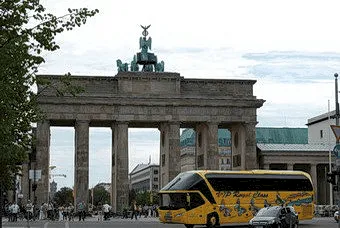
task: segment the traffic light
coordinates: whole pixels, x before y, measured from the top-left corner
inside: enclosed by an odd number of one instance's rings
[[[36,191],[37,187],[37,185],[38,184],[34,183],[32,185],[32,191]]]
[[[330,172],[331,173],[327,173],[327,182],[331,183],[332,185],[336,185],[336,173]]]

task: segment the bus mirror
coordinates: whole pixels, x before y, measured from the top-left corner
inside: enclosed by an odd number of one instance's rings
[[[187,203],[190,207],[190,195],[191,194],[187,193],[186,198]]]
[[[186,195],[186,203],[187,203],[185,208],[187,209],[185,210],[190,210],[190,195],[188,192]]]

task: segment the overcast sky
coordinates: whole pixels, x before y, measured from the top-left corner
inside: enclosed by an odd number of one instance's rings
[[[186,78],[255,79],[254,95],[267,101],[258,111],[258,126],[267,127],[306,127],[307,120],[328,111],[328,100],[330,100],[330,108],[334,110],[334,73],[340,73],[340,40],[339,18],[340,1],[287,0],[281,1],[243,0],[213,1],[181,1],[177,0],[165,1],[122,1],[100,0],[95,1],[75,0],[43,0],[42,2],[48,10],[56,15],[64,15],[68,8],[87,7],[101,11],[94,17],[88,19],[87,24],[70,32],[65,32],[56,38],[62,49],[45,55],[46,63],[39,68],[39,74],[64,74],[68,72],[74,75],[84,75],[113,76],[117,74],[116,60],[120,59],[124,62],[130,62],[134,54],[139,52],[139,38],[142,32],[140,25],[151,25],[148,31],[152,39],[152,50],[165,64],[165,71],[179,73]],[[66,174],[68,178],[54,177],[59,187],[73,187],[74,163],[74,130],[70,128],[52,128],[51,149],[51,165],[57,166],[53,173]],[[111,146],[111,129],[90,128],[90,187],[100,182],[110,182]],[[159,163],[159,132],[155,129],[129,129],[129,167],[130,171],[140,162],[147,163],[151,154],[152,162]]]

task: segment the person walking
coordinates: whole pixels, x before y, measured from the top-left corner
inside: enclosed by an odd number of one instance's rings
[[[47,218],[53,221],[54,219],[54,209],[53,205],[51,201],[50,200],[47,206]]]
[[[103,221],[103,207],[101,202],[99,202],[97,207],[98,215],[98,221]]]
[[[70,221],[74,221],[74,207],[71,202],[70,204],[69,202],[69,206],[67,206],[68,220]]]
[[[13,205],[14,204],[10,202],[7,206],[8,208],[7,207],[8,213],[8,220],[9,222],[13,222],[13,211],[12,213],[13,209],[12,211]]]
[[[20,209],[17,203],[15,201],[12,205],[12,220],[13,222],[17,222],[18,214]]]
[[[33,211],[33,205],[29,199],[28,202],[26,205],[27,220],[29,220],[33,219],[33,214],[34,216]]]
[[[64,208],[65,207],[62,206],[58,207],[58,213],[59,221],[63,221],[64,219]]]
[[[126,219],[128,218],[128,211],[129,207],[125,204],[123,207],[123,217],[121,218]]]
[[[136,220],[137,220],[138,208],[136,202],[136,200],[133,200],[131,209],[132,211],[131,219],[133,219],[134,215]]]
[[[104,219],[105,220],[109,220],[109,214],[111,207],[111,206],[106,203],[103,205]]]
[[[78,204],[77,208],[79,219],[79,221],[83,220],[84,222],[85,218],[85,205],[84,201],[82,201]]]

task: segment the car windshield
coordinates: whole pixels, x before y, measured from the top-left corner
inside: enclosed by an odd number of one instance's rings
[[[279,207],[270,207],[266,208],[262,208],[256,215],[256,217],[275,217],[278,213],[280,209]]]

